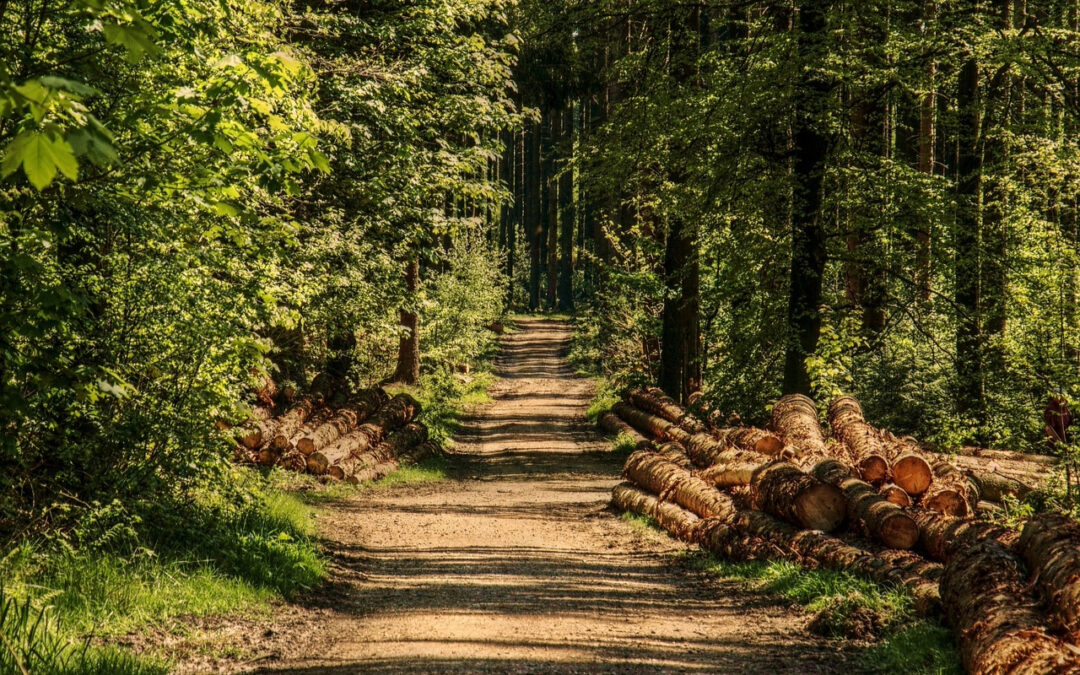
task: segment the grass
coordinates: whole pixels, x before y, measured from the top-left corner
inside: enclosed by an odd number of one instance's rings
[[[595,422],[605,413],[611,410],[612,407],[621,400],[613,383],[605,378],[601,377],[593,377],[595,384],[595,393],[587,408],[586,415],[590,421]]]
[[[0,562],[0,571],[7,583],[0,600],[12,603],[7,617],[27,615],[37,618],[16,621],[6,618],[0,630],[12,644],[28,624],[37,625],[37,652],[51,655],[28,672],[94,672],[139,673],[165,672],[166,663],[99,645],[123,635],[157,631],[178,632],[194,618],[213,616],[268,617],[273,602],[293,596],[319,583],[327,574],[324,560],[312,538],[313,510],[298,497],[269,486],[249,486],[229,501],[218,494],[202,494],[190,502],[167,505],[143,504],[138,510],[113,505],[88,507],[64,534],[21,543]],[[16,652],[0,650],[13,659]],[[17,667],[3,672],[21,672]]]
[[[750,588],[776,595],[815,614],[809,629],[819,634],[840,639],[859,639],[870,643],[858,657],[865,672],[963,673],[949,631],[937,623],[913,617],[910,596],[902,590],[882,585],[852,574],[824,569],[807,570],[787,561],[762,562],[758,561],[742,562],[725,561],[706,553],[684,553],[692,566],[728,580],[740,582]]]
[[[624,512],[621,517],[632,526],[640,530],[649,530],[662,531],[657,521],[652,517],[629,512]]]
[[[411,485],[418,485],[439,482],[447,477],[448,463],[445,457],[430,457],[414,465],[400,468],[381,479],[366,484],[366,486],[375,489],[383,489]]]

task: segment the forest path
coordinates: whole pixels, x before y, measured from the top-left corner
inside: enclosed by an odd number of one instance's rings
[[[709,577],[671,555],[684,547],[676,541],[628,523],[608,509],[611,488],[618,482],[622,459],[607,452],[607,443],[586,422],[583,414],[593,393],[592,382],[574,375],[565,359],[571,329],[563,322],[530,318],[504,338],[493,403],[475,412],[458,441],[449,479],[440,483],[366,492],[327,509],[319,525],[336,558],[331,588],[314,600],[326,617],[310,636],[293,635],[281,661],[261,663],[259,672],[296,674],[374,672],[629,672],[676,671],[805,673],[852,671],[837,643],[813,637],[805,629],[809,617],[787,609],[776,600]]]

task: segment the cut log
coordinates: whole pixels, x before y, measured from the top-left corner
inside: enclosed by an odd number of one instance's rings
[[[312,453],[306,456],[306,466],[309,473],[319,476],[326,474],[332,465],[339,464],[344,460],[355,455],[359,455],[370,446],[370,440],[364,435],[355,431],[340,438],[323,449]]]
[[[837,570],[853,572],[884,583],[894,584],[906,588],[915,599],[915,611],[921,615],[932,614],[940,608],[938,580],[942,567],[908,551],[855,546],[829,534],[813,530],[799,530],[766,514],[754,511],[740,510],[731,524],[743,533],[761,538],[786,552],[784,557],[804,564],[812,562]],[[708,546],[708,520],[701,536]]]
[[[955,451],[955,454],[966,456],[1008,461],[1032,463],[1051,468],[1056,467],[1059,463],[1058,458],[1048,455],[991,449],[966,446]]]
[[[848,516],[851,521],[860,523],[870,537],[890,548],[897,549],[910,549],[918,542],[919,530],[915,521],[899,507],[881,496],[876,488],[867,482],[854,477],[846,477],[838,476],[839,471],[834,467],[839,463],[834,460],[827,460],[814,467],[811,473],[824,483],[831,484],[841,491],[846,502]]]
[[[932,464],[935,479],[920,499],[920,506],[947,515],[963,517],[974,514],[980,497],[977,485],[962,472],[950,463],[940,460]]]
[[[819,422],[817,410],[813,402],[805,396],[797,394],[782,397],[774,406],[770,426],[784,441],[795,448],[798,456],[813,456],[824,457],[829,456],[824,436]]]
[[[981,498],[993,502],[1002,502],[1004,497],[1009,496],[1022,499],[1034,491],[1032,487],[1018,480],[999,474],[968,469],[963,471],[975,485]]]
[[[984,521],[950,516],[923,509],[912,509],[910,513],[919,527],[919,549],[931,559],[942,562],[946,561],[958,551],[965,548],[969,548],[984,540],[994,540],[1009,550],[1018,543],[1019,535],[1016,531]]]
[[[808,529],[830,532],[842,525],[846,515],[845,498],[838,488],[818,480],[788,461],[775,461],[756,469],[751,484],[751,497],[755,508]]]
[[[803,565],[822,565],[838,570],[855,572],[885,583],[896,584],[908,589],[915,599],[915,611],[922,615],[933,613],[939,607],[938,578],[941,567],[909,552],[860,548],[820,531],[802,531],[767,514],[734,507],[723,509],[723,516],[700,521],[687,517],[693,515],[676,505],[661,501],[645,490],[623,484],[617,487],[613,495],[616,506],[653,517],[666,529],[677,536],[699,541],[701,545],[720,555],[740,559],[788,559]],[[661,515],[657,508],[663,508],[665,515]]]
[[[1026,592],[1025,576],[1019,560],[996,541],[987,540],[958,550],[945,566],[941,581],[941,595],[948,620],[955,632],[964,666],[969,673],[1024,673],[1039,674],[1080,672],[1080,664],[1075,653],[1061,640],[1049,634],[1044,626],[1045,619]]]
[[[897,439],[888,444],[887,449],[889,459],[891,463],[892,481],[911,496],[921,496],[930,486],[933,480],[933,473],[931,465],[924,453],[912,439],[906,437],[901,439]]]
[[[299,401],[287,412],[278,419],[273,435],[268,444],[273,450],[280,452],[288,448],[290,439],[304,424],[314,411],[314,403],[309,399],[304,399]]]
[[[637,485],[659,496],[662,501],[670,499],[700,517],[730,517],[736,508],[731,498],[676,464],[654,453],[646,451],[639,451],[632,454],[625,463],[623,475]]]
[[[693,465],[684,447],[677,443],[671,442],[656,445],[653,452],[678,465],[679,467],[689,471],[693,469]]]
[[[411,423],[392,433],[375,447],[362,452],[355,452],[345,457],[339,458],[326,468],[328,472],[354,482],[363,482],[376,479],[387,473],[375,476],[383,471],[387,462],[395,463],[412,449],[427,441],[427,428],[421,424]],[[313,457],[320,453],[313,453]]]
[[[690,434],[676,425],[660,417],[635,408],[621,401],[612,407],[612,412],[647,437],[657,440],[685,443],[689,440]]]
[[[662,502],[655,496],[629,483],[621,483],[612,490],[612,502],[615,507],[621,510],[652,518],[665,530],[677,538],[687,541],[696,541],[702,520],[690,511],[670,502]]]
[[[659,416],[691,433],[701,433],[706,431],[705,424],[688,412],[658,387],[643,387],[632,389],[626,394],[630,403],[635,407],[646,412]]]
[[[294,449],[282,455],[277,461],[277,466],[289,471],[303,473],[306,469],[306,457]]]
[[[614,436],[626,436],[632,439],[636,442],[640,442],[646,440],[644,436],[614,413],[609,411],[601,415],[598,419],[597,426],[604,431]]]
[[[1068,640],[1075,644],[1080,644],[1080,523],[1061,514],[1042,514],[1032,518],[1026,523],[1019,540],[1018,548],[1037,583],[1041,595],[1046,601],[1053,627],[1064,633]]]
[[[698,475],[707,482],[719,488],[728,488],[736,486],[750,486],[756,471],[772,460],[756,453],[736,450],[729,450],[728,452],[709,455],[710,464],[705,468],[699,471]]]
[[[357,427],[361,419],[356,411],[351,409],[341,409],[333,417],[312,429],[307,431],[302,431],[293,444],[297,450],[305,456],[309,455],[318,450],[328,446]]]
[[[714,431],[712,435],[722,446],[742,450],[754,452],[771,458],[789,457],[794,455],[794,450],[786,449],[782,440],[771,432],[751,427],[730,427]]]
[[[355,434],[359,436],[358,444],[350,450],[354,455],[375,447],[381,442],[385,436],[394,430],[405,425],[421,412],[421,406],[412,396],[406,393],[401,393],[396,395],[374,413],[368,421],[358,427]]]
[[[866,422],[862,409],[857,400],[849,396],[843,396],[834,400],[830,405],[828,411],[828,421],[834,434],[851,452],[854,464],[863,480],[878,487],[890,479],[890,465],[887,458],[886,446],[874,428]]]
[[[351,398],[347,407],[340,410],[335,415],[299,437],[295,441],[295,446],[303,455],[308,455],[329,445],[353,430],[388,402],[388,397],[380,387],[363,391]]]
[[[913,502],[910,495],[905,490],[894,484],[886,484],[881,487],[879,492],[888,501],[902,508],[907,508],[912,506]]]

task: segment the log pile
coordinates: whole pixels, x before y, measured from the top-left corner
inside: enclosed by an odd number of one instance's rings
[[[977,505],[1000,502],[1006,495],[1023,496],[1036,488],[1017,477],[953,461],[910,438],[899,438],[868,424],[857,401],[847,396],[828,406],[828,431],[822,428],[817,406],[805,396],[786,396],[773,407],[770,429],[722,428],[703,423],[652,387],[630,391],[611,413],[650,440],[627,458],[622,476],[628,481],[614,488],[612,502],[617,508],[651,517],[671,535],[732,559],[790,560],[809,567],[821,566],[850,571],[909,590],[918,613],[940,615],[954,628],[963,661],[970,672],[1080,673],[1080,523],[1059,515],[1036,515],[1020,532],[978,518]],[[1045,461],[983,451],[959,456],[984,462],[1045,465]],[[624,427],[609,419],[603,426],[614,431]]]
[[[415,421],[421,410],[420,404],[409,394],[403,393],[390,397],[379,387],[335,398],[336,406],[329,404],[325,396],[314,396],[296,401],[280,415],[273,417],[268,409],[256,409],[247,423],[233,432],[238,444],[234,455],[238,462],[269,467],[276,466],[293,472],[305,472],[331,480],[342,480],[356,484],[378,479],[402,466],[414,463],[439,452],[438,447],[427,440],[427,428]]]

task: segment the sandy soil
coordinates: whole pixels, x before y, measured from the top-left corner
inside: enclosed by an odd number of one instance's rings
[[[319,523],[335,557],[332,585],[307,601],[284,636],[264,636],[271,651],[240,669],[265,673],[442,672],[644,672],[667,671],[808,673],[853,671],[838,643],[814,637],[805,630],[809,617],[763,596],[703,575],[673,556],[683,546],[661,534],[633,526],[608,509],[610,488],[617,483],[622,461],[607,454],[607,444],[582,417],[592,394],[591,383],[571,373],[564,356],[570,329],[556,321],[528,320],[504,340],[494,403],[476,412],[456,446],[450,479],[441,483],[368,492],[329,508]]]

